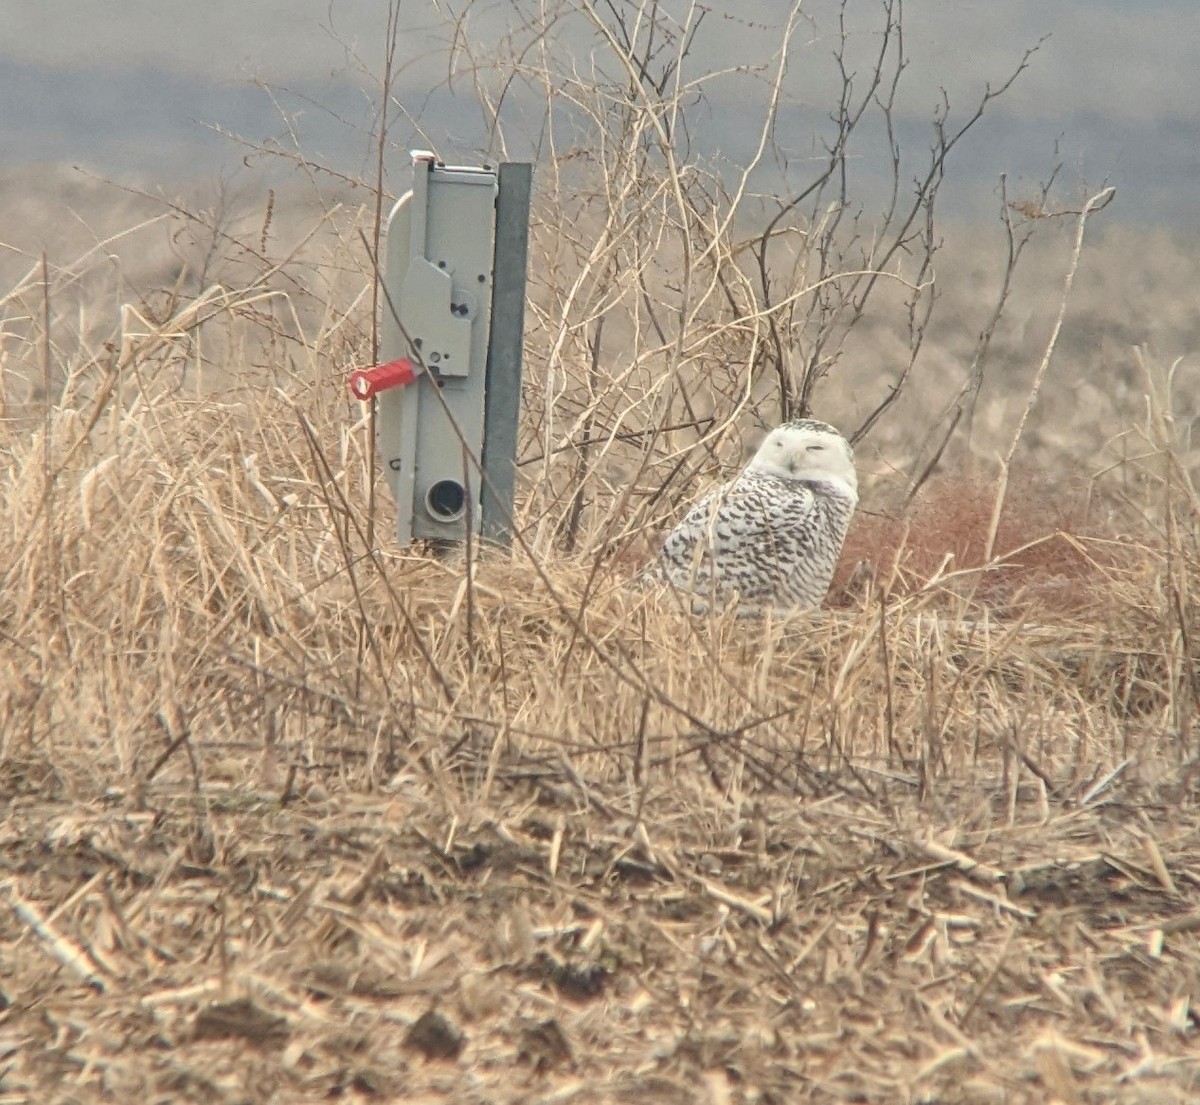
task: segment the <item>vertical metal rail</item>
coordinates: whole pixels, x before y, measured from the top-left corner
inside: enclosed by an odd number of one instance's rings
[[[495,545],[511,544],[516,471],[515,466],[521,392],[524,322],[532,167],[529,163],[501,163],[498,171],[491,313],[491,331],[486,368],[486,406],[482,463],[483,477],[481,520],[481,536]]]

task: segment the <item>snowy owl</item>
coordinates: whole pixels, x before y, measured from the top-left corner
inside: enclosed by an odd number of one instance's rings
[[[849,443],[832,425],[806,418],[773,429],[741,474],[697,502],[666,539],[650,575],[708,603],[723,605],[736,597],[741,611],[749,613],[764,609],[789,610],[817,607],[825,597],[858,497],[853,454]]]

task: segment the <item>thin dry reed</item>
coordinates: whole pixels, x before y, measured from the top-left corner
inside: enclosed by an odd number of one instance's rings
[[[665,149],[663,104],[637,99],[621,100],[620,136],[588,194],[573,190],[565,154],[539,200],[517,548],[455,560],[392,546],[386,495],[369,507],[373,465],[365,415],[342,386],[343,371],[369,357],[371,264],[360,245],[372,214],[331,204],[307,227],[291,226],[282,198],[244,224],[175,211],[171,229],[201,228],[212,240],[152,294],[80,309],[71,292],[96,277],[100,254],[36,268],[3,299],[4,426],[0,454],[0,1084],[3,1100],[715,1102],[1186,1102],[1199,1092],[1194,1005],[1200,1000],[1197,495],[1174,409],[1177,375],[1141,361],[1148,404],[1121,427],[1124,457],[1094,478],[1024,481],[1017,453],[999,512],[996,481],[934,478],[907,512],[890,511],[909,481],[871,479],[831,609],[767,621],[687,615],[673,598],[628,586],[657,526],[724,469],[769,380],[756,351],[799,322],[736,266],[730,199],[677,159],[623,168],[621,149]],[[588,237],[563,213],[572,196],[609,212]]]

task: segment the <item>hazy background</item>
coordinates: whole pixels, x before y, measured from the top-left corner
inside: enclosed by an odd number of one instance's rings
[[[187,295],[215,282],[239,288],[247,278],[211,230],[219,222],[276,257],[288,256],[335,196],[347,217],[370,221],[372,194],[347,182],[373,179],[387,8],[386,0],[37,0],[0,0],[0,294],[22,282],[28,293],[0,311],[0,359],[35,330],[42,254],[57,273],[52,297],[56,346],[63,365],[84,364],[110,338],[125,303],[148,304],[187,274]],[[1170,396],[1180,435],[1200,446],[1200,391],[1193,354],[1200,342],[1200,110],[1200,5],[1193,0],[906,0],[904,45],[909,61],[895,118],[909,179],[927,163],[933,113],[947,95],[952,130],[971,114],[987,87],[1007,80],[1030,47],[1039,46],[1026,69],[952,153],[941,194],[936,310],[905,402],[872,437],[870,463],[883,474],[912,453],[912,437],[965,379],[1002,285],[1004,249],[998,179],[1007,173],[1010,198],[1028,199],[1054,164],[1062,167],[1050,205],[1070,208],[1111,183],[1117,200],[1093,220],[1055,358],[1024,440],[1047,463],[1104,464],[1104,452],[1146,414],[1148,388]],[[537,0],[491,3],[402,0],[385,184],[394,195],[407,186],[410,147],[432,147],[449,160],[539,157],[545,107],[529,89],[509,89],[500,133],[490,133],[475,83],[488,56],[510,56],[535,39]],[[748,162],[761,113],[764,83],[748,71],[778,50],[785,0],[729,0],[710,9],[693,44],[690,76],[722,71],[691,111],[686,154],[735,172]],[[989,465],[1008,439],[1054,326],[1074,221],[1047,221],[1023,261],[993,342],[972,445]],[[778,149],[752,183],[770,197],[812,180],[840,85],[834,58],[840,6],[835,0],[809,0],[795,38],[776,135]],[[858,426],[908,352],[904,312],[878,298],[817,401],[823,417]],[[330,262],[320,239],[277,280],[290,290],[303,285],[313,311],[360,296],[368,270]],[[546,35],[558,61],[573,59],[582,79],[619,77],[579,15],[558,20]],[[873,217],[891,167],[876,126],[848,156],[852,201]],[[879,42],[882,6],[874,0],[847,0],[848,63],[864,80]],[[332,382],[358,352],[322,363]],[[296,152],[331,173],[298,171]],[[665,11],[682,11],[686,0],[664,0]]]
[[[353,176],[368,170],[386,13],[384,0],[88,0],[0,0],[0,146],[5,174],[35,164],[68,163],[122,179],[175,182],[237,174],[245,150],[213,128],[227,130],[259,144],[298,136],[307,154]],[[924,143],[931,111],[945,88],[959,113],[970,107],[988,81],[1002,81],[1026,49],[1047,37],[1029,67],[957,153],[946,198],[955,218],[994,219],[997,175],[1037,178],[1059,155],[1067,185],[1116,184],[1119,195],[1108,222],[1191,232],[1200,214],[1200,63],[1200,6],[1192,0],[909,0],[905,5],[906,47],[912,62],[902,109],[902,138]],[[463,13],[468,36],[484,44],[508,31],[515,10],[510,3],[466,3],[402,2],[397,98],[424,125],[425,137],[402,119],[395,123],[393,170],[404,166],[403,148],[432,141],[448,157],[481,150],[488,138],[466,73],[468,60],[447,50],[455,20]],[[784,129],[796,133],[791,153],[803,159],[832,104],[836,4],[823,0],[803,8],[810,21],[799,32]],[[751,25],[776,23],[786,5],[779,0],[715,4],[695,44],[695,58],[714,69],[769,57],[772,32]],[[746,85],[732,79],[709,90],[710,126],[694,137],[699,153],[721,155],[734,165],[743,157]],[[867,0],[849,0],[852,52],[871,50],[880,7]],[[525,155],[521,141],[537,137],[510,126],[511,154]]]

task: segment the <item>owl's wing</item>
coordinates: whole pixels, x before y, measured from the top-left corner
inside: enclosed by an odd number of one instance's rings
[[[803,525],[814,511],[816,499],[812,489],[800,481],[786,481],[749,473],[715,490],[694,505],[666,540],[663,551],[667,557],[677,554],[687,555],[699,542],[719,553],[728,550],[745,541],[760,540],[784,529]]]

